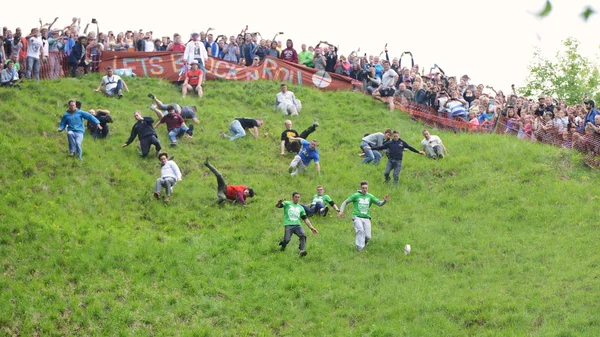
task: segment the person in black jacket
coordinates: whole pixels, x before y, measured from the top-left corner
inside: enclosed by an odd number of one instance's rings
[[[87,74],[87,66],[85,63],[85,54],[86,50],[85,47],[87,40],[87,36],[80,36],[74,46],[70,54],[67,59],[70,69],[71,77],[76,77],[77,70],[78,66],[84,66],[84,73]]]
[[[425,152],[417,150],[399,138],[399,132],[394,130],[392,133],[392,140],[389,141],[380,146],[370,148],[373,150],[379,150],[388,149],[388,161],[385,168],[384,172],[385,182],[389,182],[390,178],[389,175],[392,169],[394,169],[394,184],[397,188],[399,180],[399,175],[402,168],[402,164],[403,152],[405,148],[415,153],[418,153],[425,156]]]
[[[131,134],[129,138],[122,147],[125,147],[132,143],[136,136],[139,137],[142,154],[141,155],[144,159],[148,155],[151,145],[155,145],[156,153],[160,153],[161,147],[160,143],[157,137],[157,134],[153,126],[154,120],[150,117],[143,117],[139,111],[134,112],[134,116],[137,121],[132,128]]]

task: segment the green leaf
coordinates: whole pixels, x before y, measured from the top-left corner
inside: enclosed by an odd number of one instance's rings
[[[551,0],[547,0],[545,6],[537,15],[538,17],[542,18],[547,16],[552,10],[552,5],[550,1]]]
[[[587,7],[586,7],[584,11],[581,13],[581,17],[582,17],[584,21],[587,21],[591,15],[596,13],[596,11],[589,6]]]

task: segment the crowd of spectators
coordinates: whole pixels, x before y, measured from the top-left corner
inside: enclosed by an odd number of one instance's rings
[[[298,53],[291,38],[283,41],[277,38],[284,32],[277,33],[272,39],[265,38],[258,32],[249,32],[247,26],[238,33],[228,36],[215,34],[211,27],[205,32],[192,32],[189,38],[176,33],[171,36],[154,37],[152,31],[101,32],[98,20],[93,19],[83,27],[80,18],[73,17],[70,24],[63,27],[56,27],[57,17],[50,23],[43,24],[41,18],[39,27],[33,27],[27,35],[18,28],[13,32],[5,26],[2,30],[0,56],[3,66],[1,81],[3,86],[17,86],[22,78],[39,80],[40,66],[47,64],[50,79],[67,75],[65,69],[70,69],[70,76],[76,77],[78,71],[97,71],[101,54],[105,51],[141,51],[145,52],[164,51],[184,52],[192,36],[203,44],[208,56],[247,66],[258,65],[268,56],[352,78],[355,90],[379,97],[393,110],[394,105],[405,106],[415,103],[442,117],[465,122],[471,131],[489,131],[501,121],[500,131],[527,139],[547,142],[566,147],[572,147],[585,151],[600,150],[596,140],[600,130],[600,121],[594,118],[597,113],[594,102],[585,97],[580,104],[570,106],[549,96],[541,97],[537,100],[518,95],[513,85],[510,93],[506,94],[488,85],[471,83],[471,79],[467,74],[459,77],[448,75],[436,64],[427,71],[415,63],[411,52],[405,50],[397,57],[390,58],[387,48],[379,55],[360,54],[359,50],[353,51],[348,55],[339,55],[337,46],[326,41],[321,41],[312,47],[302,42]]]

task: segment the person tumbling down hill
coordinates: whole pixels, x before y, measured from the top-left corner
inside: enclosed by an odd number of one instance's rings
[[[133,142],[136,137],[139,137],[142,158],[146,158],[150,150],[151,145],[154,145],[156,150],[157,156],[161,149],[161,145],[157,137],[157,134],[153,126],[154,120],[150,117],[143,117],[139,110],[134,113],[135,120],[137,121],[132,128],[130,136],[126,142],[121,147],[125,147],[129,145]]]
[[[292,121],[287,119],[284,123],[286,129],[282,132],[281,139],[281,155],[286,155],[286,150],[290,152],[298,153],[301,148],[301,143],[298,141],[293,141],[289,138],[296,137],[306,139],[311,133],[315,131],[319,124],[315,117],[313,124],[306,129],[299,135],[297,131],[292,128]]]
[[[173,106],[176,113],[181,115],[185,119],[192,119],[195,124],[200,124],[196,114],[196,108],[193,106],[182,106],[176,103],[165,104],[161,101],[154,95],[150,92],[147,96],[153,100],[153,104],[148,107],[154,112],[160,120],[167,112],[168,106]]]
[[[252,188],[241,185],[227,185],[225,182],[223,177],[217,169],[209,163],[208,157],[203,164],[210,169],[212,173],[216,176],[217,180],[217,192],[218,204],[224,203],[228,200],[233,200],[234,204],[239,202],[242,205],[246,205],[247,198],[252,198],[254,195],[254,191]]]
[[[161,190],[164,186],[166,193],[164,200],[166,202],[168,202],[172,193],[173,188],[177,182],[182,180],[182,175],[180,170],[177,164],[172,160],[168,160],[168,154],[163,152],[164,153],[160,153],[158,157],[161,164],[161,173],[160,178],[157,179],[155,189],[154,195],[156,199],[159,199],[161,195]]]

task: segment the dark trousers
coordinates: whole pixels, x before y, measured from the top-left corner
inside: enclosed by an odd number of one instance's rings
[[[82,60],[78,63],[74,62],[69,62],[68,65],[69,63],[71,77],[76,77],[77,73],[77,70],[79,66],[83,66],[84,70],[84,74],[88,74],[88,66],[86,65],[84,60]]]
[[[154,145],[157,153],[159,153],[161,149],[161,145],[159,141],[155,135],[151,135],[140,139],[140,144],[142,155],[140,155],[144,158],[148,156],[150,149],[151,145]]]
[[[218,203],[220,204],[226,201],[227,199],[226,194],[227,186],[220,172],[209,163],[205,163],[205,167],[206,165],[216,177],[218,186],[217,187],[217,193]]]
[[[102,126],[102,130],[100,130],[96,127],[92,133],[92,137],[95,139],[101,138],[105,138],[108,136],[109,132],[109,127],[107,123],[107,118],[104,116],[100,116],[96,118],[100,121],[100,126]]]
[[[300,244],[299,242],[299,247],[300,251],[305,249],[306,240],[307,238],[303,228],[301,225],[287,225],[289,226],[284,226],[284,237],[280,244],[284,249],[290,241],[292,234],[296,234],[299,238]]]
[[[287,143],[287,149],[288,151],[296,153],[300,151],[301,147],[301,146],[300,142],[295,141],[291,141]],[[316,126],[313,124],[303,131],[302,132],[299,136],[299,138],[306,139],[312,133],[316,130]]]

